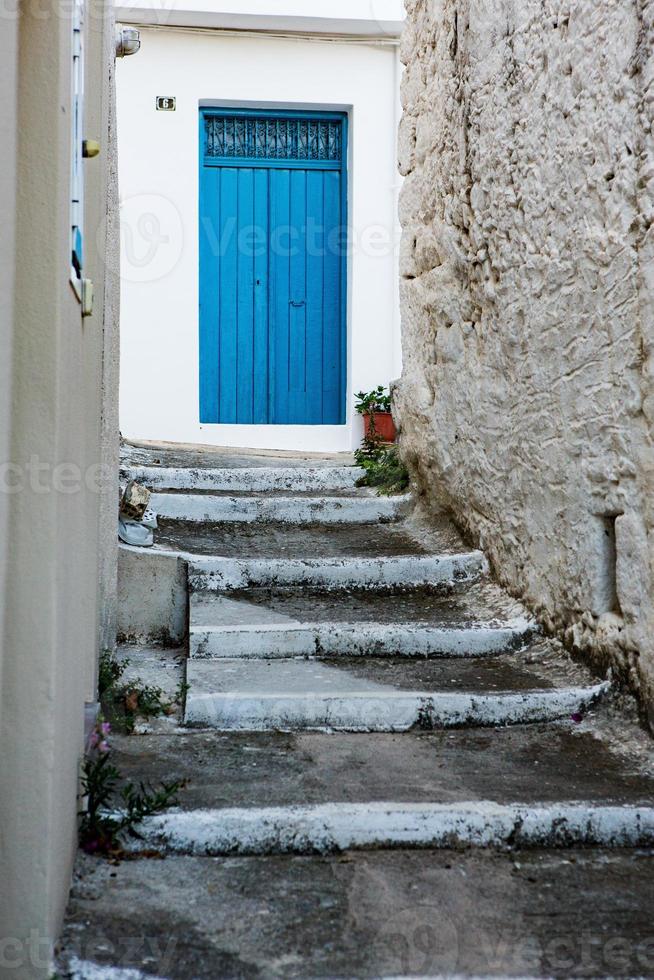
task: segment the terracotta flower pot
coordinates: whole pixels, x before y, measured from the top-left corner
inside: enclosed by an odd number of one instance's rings
[[[394,442],[396,438],[396,431],[392,416],[390,412],[374,412],[374,429],[376,434],[385,442]],[[366,438],[370,435],[371,423],[371,414],[364,414],[364,429]]]

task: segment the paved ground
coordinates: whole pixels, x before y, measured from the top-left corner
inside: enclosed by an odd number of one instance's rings
[[[209,980],[251,978],[372,978],[398,976],[557,977],[654,977],[654,853],[633,851],[495,852],[448,852],[427,850],[346,854],[334,857],[201,858],[173,857],[125,862],[115,867],[86,857],[79,861],[64,937],[65,955],[125,967],[135,967],[161,977]]]

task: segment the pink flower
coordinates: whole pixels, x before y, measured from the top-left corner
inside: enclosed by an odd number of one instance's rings
[[[107,753],[110,749],[109,743],[105,740],[103,740],[99,743],[98,748],[98,750],[102,753]]]
[[[89,742],[91,748],[96,748],[100,741],[100,736],[96,729],[91,734]]]
[[[107,722],[103,722],[100,727],[101,734],[104,736],[108,736],[111,731],[111,725]]]

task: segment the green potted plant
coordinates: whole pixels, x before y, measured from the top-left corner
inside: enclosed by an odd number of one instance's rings
[[[391,412],[391,398],[385,387],[381,385],[369,392],[360,392],[356,394],[356,411],[364,417],[364,432],[366,440],[377,440],[387,442],[394,442],[396,437],[396,431]]]

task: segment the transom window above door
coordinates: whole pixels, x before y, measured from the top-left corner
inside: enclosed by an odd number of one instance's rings
[[[225,115],[219,116],[205,115],[205,156],[209,158],[237,158],[259,160],[327,161],[342,164],[342,119],[305,118]]]

